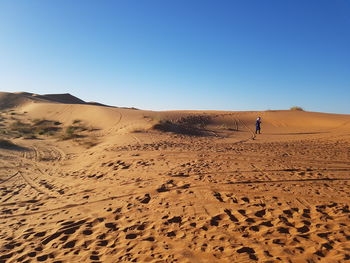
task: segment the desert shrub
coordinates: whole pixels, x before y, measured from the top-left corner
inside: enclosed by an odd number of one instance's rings
[[[192,116],[183,117],[178,120],[178,123],[182,124],[199,128],[203,128],[210,123],[211,118],[209,116],[203,115],[190,115]]]
[[[86,131],[92,131],[96,129],[86,127],[84,124],[82,124],[80,120],[74,120],[72,124],[73,125],[67,126],[64,132],[60,137],[62,140],[66,140],[79,138],[86,137],[80,133]]]
[[[297,106],[294,106],[290,108],[290,110],[295,111],[303,111],[305,110],[301,107]]]
[[[63,140],[67,140],[72,139],[80,137],[79,136],[76,131],[76,127],[72,126],[68,126],[65,130],[63,134],[61,135],[61,139]]]
[[[18,120],[15,122],[11,123],[10,128],[15,128],[13,129],[20,127],[22,127],[29,124],[26,124]]]
[[[98,137],[95,135],[89,133],[89,132],[97,130],[91,127],[87,127],[79,121],[80,122],[76,122],[69,126],[65,128],[63,133],[59,136],[59,139],[64,140],[71,140],[80,145],[86,148],[90,148],[95,146],[100,143],[99,142]]]
[[[81,123],[81,120],[77,119],[76,118],[73,122],[73,124],[76,124]]]
[[[49,120],[43,119],[34,119],[33,122],[34,129],[34,133],[41,135],[47,135],[51,136],[56,134],[62,128],[58,127],[61,123],[56,121]]]
[[[210,123],[210,118],[209,116],[201,115],[189,115],[191,116],[182,117],[178,119],[171,120],[171,119],[166,120],[161,120],[153,126],[154,129],[166,132],[170,132],[187,135],[200,136],[208,135],[208,131],[204,128]]]
[[[57,133],[57,132],[62,129],[56,124],[57,122],[51,120],[39,119],[35,119],[30,123],[25,123],[18,120],[10,124],[9,128],[12,134],[16,137],[21,137],[33,139],[40,135],[46,135],[51,136]]]
[[[9,127],[11,131],[15,132],[19,135],[26,135],[33,134],[34,132],[34,127],[31,125],[27,123],[24,123],[18,120],[12,123],[11,123]]]
[[[33,120],[32,121],[33,125],[38,126],[51,126],[60,125],[61,123],[56,121],[43,119],[35,119]]]

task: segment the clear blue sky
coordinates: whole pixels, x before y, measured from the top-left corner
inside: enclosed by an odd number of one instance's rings
[[[252,110],[285,109],[297,104],[311,111],[350,113],[350,0],[243,0],[239,1],[229,0],[168,0],[75,1],[67,0],[48,1],[44,0],[0,0],[0,91],[26,91],[43,94],[68,92],[88,101],[94,101],[119,106],[132,106],[144,109],[162,110],[173,109]]]

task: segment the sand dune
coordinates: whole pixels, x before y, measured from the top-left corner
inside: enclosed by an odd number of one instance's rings
[[[261,112],[185,111],[157,112],[91,105],[69,94],[39,95],[28,93],[0,93],[1,125],[1,139],[14,143],[0,148],[0,225],[0,262],[239,262],[346,262],[350,260],[350,184],[350,115],[346,115],[293,111],[265,111]],[[257,116],[262,116],[262,134],[254,135],[254,123]]]
[[[110,106],[96,102],[86,102],[68,93],[60,94],[47,94],[43,95],[35,94],[27,92],[18,92],[14,93],[4,92],[0,92],[0,102],[1,109],[5,109],[9,108],[20,107],[24,105],[24,104],[41,102],[48,103],[72,104],[79,104],[90,105],[105,106],[112,107]]]
[[[55,102],[67,104],[87,104],[84,101],[70,94],[54,94],[40,95],[27,92],[7,93],[9,92],[0,92],[0,104],[3,109],[6,108],[10,108],[22,106],[22,105],[30,102],[34,103],[35,102],[44,102],[53,103]]]
[[[48,101],[57,102],[67,104],[85,104],[86,102],[72,95],[67,93],[68,94],[55,94],[37,95],[31,95],[39,98],[41,98]]]

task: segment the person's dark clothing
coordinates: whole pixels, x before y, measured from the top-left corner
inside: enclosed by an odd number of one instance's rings
[[[256,134],[259,133],[260,135],[261,127],[261,121],[259,118],[256,122]]]

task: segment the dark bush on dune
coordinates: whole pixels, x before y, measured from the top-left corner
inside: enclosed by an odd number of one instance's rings
[[[10,125],[10,129],[22,135],[28,134],[32,134],[33,132],[33,128],[30,124],[24,123],[20,121],[16,121]]]
[[[70,125],[72,126],[68,126],[65,130],[65,132],[61,135],[61,139],[64,140],[66,140],[78,138],[82,136],[77,133],[77,132],[79,129],[78,127],[74,126]]]
[[[171,132],[179,134],[189,135],[196,136],[202,136],[209,135],[209,133],[205,128],[210,122],[210,118],[209,116],[199,115],[192,115],[190,116],[182,117],[178,119],[172,120],[162,120],[153,126],[154,129],[166,132]]]
[[[303,111],[305,110],[301,107],[297,106],[294,106],[290,108],[290,110],[295,111]]]
[[[60,123],[55,121],[48,120],[42,119],[35,119],[30,123],[26,123],[19,121],[17,121],[11,124],[9,128],[12,132],[17,134],[17,136],[22,136],[25,138],[36,138],[38,134],[39,135],[53,135],[57,133],[57,132],[62,129],[59,127]]]
[[[34,120],[33,126],[35,127],[34,130],[34,132],[39,134],[40,135],[53,135],[62,129],[58,126],[62,124],[61,123],[56,121],[42,119],[40,120]]]
[[[61,134],[60,138],[63,140],[67,140],[81,138],[86,137],[80,133],[88,130],[91,131],[92,129],[87,127],[83,124],[81,120],[74,120],[73,123],[64,130],[63,134]]]

